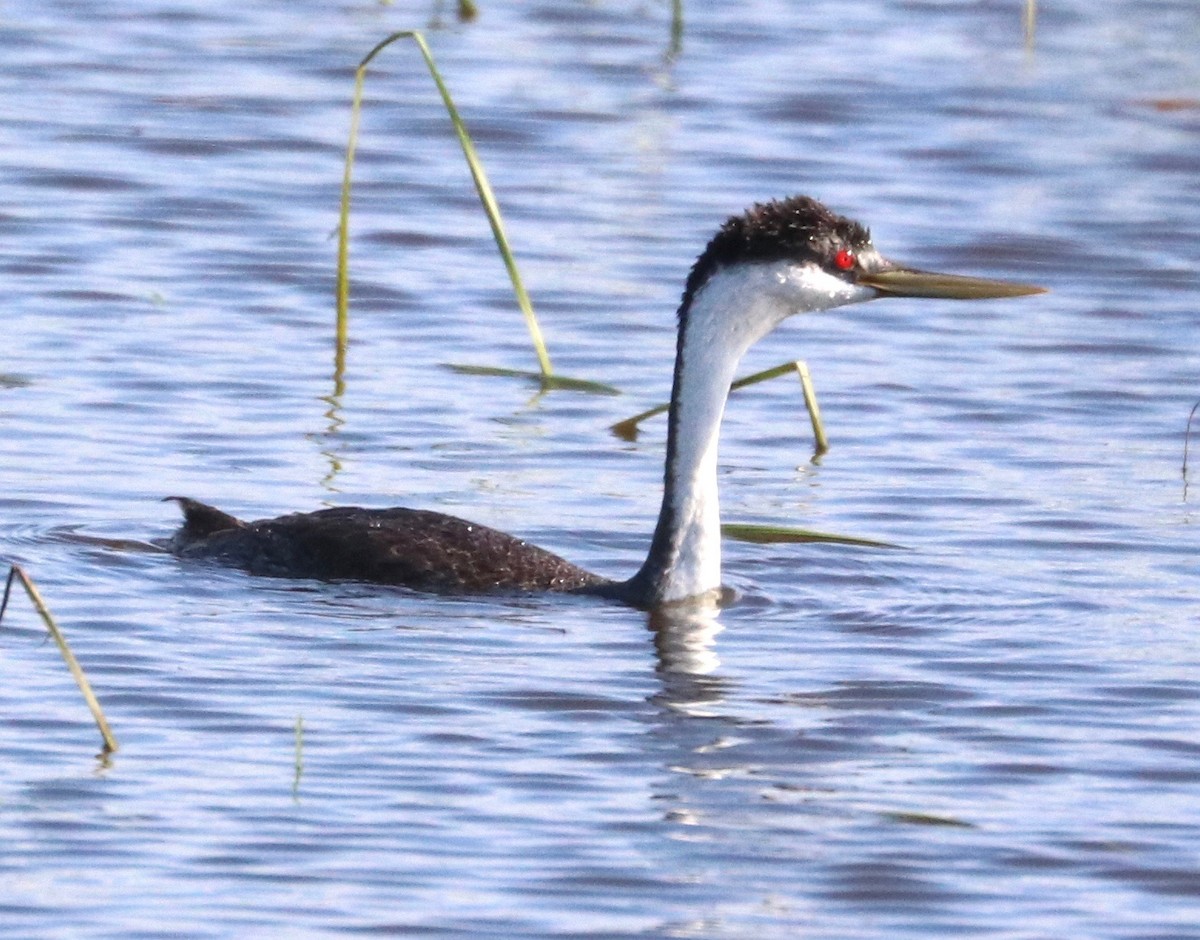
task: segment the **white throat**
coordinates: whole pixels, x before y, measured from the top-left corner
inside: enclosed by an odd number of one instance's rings
[[[875,292],[824,272],[816,266],[780,261],[736,265],[716,271],[693,297],[682,328],[679,342],[663,505],[650,556],[641,575],[651,578],[655,602],[670,602],[708,594],[721,588],[721,543],[717,477],[717,459],[720,424],[737,365],[749,348],[790,316],[870,299]]]

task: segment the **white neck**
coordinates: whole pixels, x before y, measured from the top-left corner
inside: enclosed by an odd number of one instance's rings
[[[789,316],[868,299],[875,293],[810,267],[779,261],[731,266],[714,273],[694,297],[681,322],[669,423],[664,498],[650,553],[642,569],[631,583],[649,605],[676,601],[717,592],[721,586],[721,543],[717,480],[717,459],[720,424],[736,367],[747,350]]]

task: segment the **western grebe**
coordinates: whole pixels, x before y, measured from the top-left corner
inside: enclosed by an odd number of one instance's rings
[[[625,581],[608,580],[508,534],[441,513],[409,509],[334,508],[246,523],[196,500],[177,496],[185,521],[168,544],[178,556],[210,558],[262,575],[383,583],[448,593],[556,591],[595,595],[646,608],[712,594],[721,588],[717,463],[719,428],[736,366],[750,347],[790,316],[891,296],[961,299],[1001,298],[1040,293],[1044,288],[1001,281],[918,271],[885,260],[873,246],[867,229],[805,196],[759,204],[724,223],[690,270],[678,312],[678,337],[668,424],[663,501],[647,557],[637,574]]]

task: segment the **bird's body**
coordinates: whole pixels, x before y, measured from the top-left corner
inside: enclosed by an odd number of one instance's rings
[[[177,497],[186,520],[173,539],[172,549],[182,557],[207,557],[258,575],[358,581],[402,585],[422,590],[479,593],[502,591],[588,591],[610,583],[560,557],[503,532],[442,513],[404,508],[339,507],[246,523],[197,501]]]
[[[760,205],[725,222],[692,268],[680,306],[675,370],[669,415],[663,503],[645,564],[629,581],[613,581],[590,573],[553,554],[505,533],[437,512],[408,509],[335,508],[246,523],[197,501],[177,497],[186,519],[169,544],[179,556],[211,558],[257,574],[404,585],[415,589],[455,593],[556,591],[600,595],[645,608],[720,591],[720,527],[717,494],[717,445],[722,415],[737,364],[751,346],[790,316],[892,295],[970,299],[1038,293],[1040,288],[989,280],[926,273],[899,267],[879,256],[866,229],[804,196]]]

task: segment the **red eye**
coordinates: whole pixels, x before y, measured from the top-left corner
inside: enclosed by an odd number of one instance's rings
[[[836,267],[841,270],[846,271],[852,269],[856,263],[855,255],[849,249],[840,249],[833,258]]]

